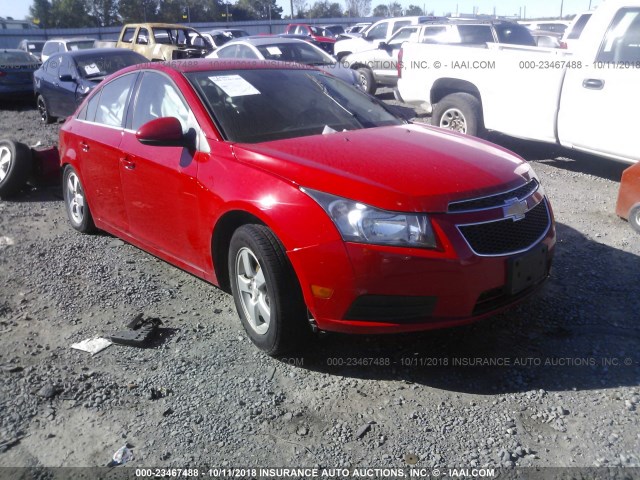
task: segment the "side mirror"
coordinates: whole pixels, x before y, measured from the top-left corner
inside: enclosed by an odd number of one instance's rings
[[[142,125],[136,133],[136,137],[141,144],[153,146],[179,146],[191,148],[192,146],[182,131],[182,126],[178,119],[174,117],[162,117],[150,121]]]
[[[380,41],[378,45],[378,49],[387,50],[389,47],[389,45],[384,41]]]
[[[63,75],[59,75],[59,80],[63,82],[68,82],[75,81],[74,77],[72,75],[68,74],[61,74]]]

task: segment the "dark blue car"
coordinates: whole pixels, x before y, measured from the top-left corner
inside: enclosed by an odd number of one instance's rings
[[[87,94],[109,75],[127,66],[149,62],[146,58],[135,52],[124,49],[112,48],[99,48],[73,51],[52,55],[34,74],[34,87],[37,105],[42,122],[51,123],[58,117],[65,117],[71,115]]]
[[[40,65],[39,60],[29,53],[16,49],[4,49],[0,51],[0,99],[7,99],[14,98],[21,95],[31,95],[33,92],[33,75]]]

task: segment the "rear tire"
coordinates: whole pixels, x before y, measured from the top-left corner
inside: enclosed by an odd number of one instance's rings
[[[50,124],[55,121],[55,117],[51,116],[48,105],[44,97],[39,93],[36,100],[38,110],[40,115],[41,122],[45,124]]]
[[[32,161],[31,150],[27,145],[7,139],[2,139],[0,142],[0,197],[8,197],[15,194],[25,185],[31,174],[32,170]]]
[[[369,68],[363,67],[356,69],[357,73],[359,82],[362,90],[371,95],[375,95],[377,88],[372,71]]]
[[[437,103],[433,111],[432,118],[432,125],[437,126],[469,135],[481,137],[485,134],[483,120],[482,107],[480,101],[472,95],[467,93],[455,93],[446,96]]]
[[[73,228],[82,233],[93,233],[96,229],[81,181],[76,171],[71,165],[67,165],[64,170],[63,175],[63,190],[65,206],[68,218]]]
[[[301,341],[311,334],[311,330],[305,321],[307,313],[298,281],[282,245],[270,229],[262,225],[250,224],[239,227],[231,238],[228,264],[232,291],[237,310],[244,328],[255,345],[269,355],[276,356],[301,345]]]
[[[636,232],[640,233],[640,202],[630,209],[628,217],[628,221],[631,226]]]

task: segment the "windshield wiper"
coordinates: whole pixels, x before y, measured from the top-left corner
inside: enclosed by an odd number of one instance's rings
[[[317,79],[310,75],[307,75],[320,89],[322,93],[330,99],[340,108],[354,119],[360,126],[360,127],[364,128],[364,124],[360,120],[358,114],[352,112],[339,102],[335,97],[330,94],[326,85]]]

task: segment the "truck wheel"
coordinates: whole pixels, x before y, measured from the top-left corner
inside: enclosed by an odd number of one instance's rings
[[[262,225],[249,224],[242,226],[236,230],[231,239],[228,264],[233,296],[243,327],[255,345],[269,355],[278,355],[301,345],[301,341],[311,333],[309,326],[305,324],[306,309],[297,279],[281,244],[270,229]]]
[[[362,90],[369,94],[374,95],[377,89],[373,74],[369,68],[363,68],[365,67],[356,69],[357,73],[359,82]]]
[[[18,192],[26,183],[32,171],[32,164],[31,151],[29,147],[21,143],[6,139],[0,140],[0,197],[8,197]]]
[[[444,128],[469,135],[480,137],[484,135],[484,127],[482,115],[482,108],[479,100],[471,94],[465,93],[454,93],[446,96],[437,103],[433,111],[432,118],[432,125],[438,126]]]
[[[640,202],[631,208],[628,217],[628,221],[631,226],[636,232],[640,233]]]

